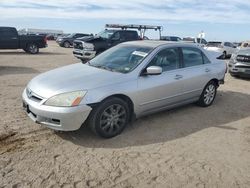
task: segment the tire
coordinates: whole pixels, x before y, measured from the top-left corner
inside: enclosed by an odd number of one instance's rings
[[[35,54],[39,53],[39,48],[37,44],[31,43],[32,44],[28,44],[26,50],[24,51],[31,54]]]
[[[87,63],[89,61],[86,59],[80,59],[83,64]]]
[[[222,59],[226,59],[227,55],[227,54],[224,50],[222,57]]]
[[[198,105],[202,107],[207,107],[211,105],[212,105],[213,102],[216,96],[217,90],[217,84],[213,81],[209,81],[211,82],[208,82],[204,89],[203,90],[203,91],[198,102]]]
[[[119,135],[124,129],[128,123],[129,121],[129,108],[127,103],[121,99],[114,97],[105,100],[93,109],[89,117],[88,122],[89,127],[90,127],[94,134],[104,138],[110,138]]]
[[[230,73],[231,76],[235,78],[240,78],[240,76],[235,74]]]
[[[70,43],[67,41],[66,40],[63,44],[63,47],[68,48],[70,48]]]

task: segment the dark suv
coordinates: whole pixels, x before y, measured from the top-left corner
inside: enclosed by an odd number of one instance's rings
[[[75,39],[87,36],[91,36],[88,34],[78,33],[74,33],[63,37],[58,37],[56,41],[61,47],[69,48],[69,47],[73,46],[73,42]]]
[[[74,47],[73,54],[78,58],[84,61],[89,60],[87,59],[91,59],[96,56],[95,55],[100,53],[111,47],[123,42],[130,41],[140,40],[140,38],[137,32],[138,31],[130,30],[115,30],[107,29],[94,36],[83,37],[78,39],[74,41]]]

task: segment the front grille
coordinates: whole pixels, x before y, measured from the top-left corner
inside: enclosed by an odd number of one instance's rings
[[[240,62],[245,62],[250,63],[250,56],[240,55],[239,54],[236,58],[237,61]]]
[[[250,66],[238,65],[234,67],[237,68],[241,68],[250,69]]]
[[[77,42],[76,40],[73,44],[74,48],[77,49],[83,49],[83,47],[82,42]]]
[[[28,98],[36,102],[39,102],[43,100],[43,98],[36,94],[28,88],[26,90],[26,94]]]

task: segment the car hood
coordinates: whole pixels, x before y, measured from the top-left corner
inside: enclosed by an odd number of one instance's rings
[[[44,98],[48,98],[55,95],[62,93],[81,90],[88,90],[104,86],[121,82],[126,81],[127,75],[125,74],[110,71],[97,68],[87,65],[80,63],[70,65],[60,68],[55,69],[41,74],[31,80],[27,87],[35,93],[40,96]]]

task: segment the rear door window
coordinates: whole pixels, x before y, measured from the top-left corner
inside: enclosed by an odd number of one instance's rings
[[[183,47],[182,50],[183,55],[183,59],[184,67],[189,67],[196,66],[204,64],[203,59],[203,52],[202,54],[201,50],[195,48],[187,47]]]
[[[126,31],[128,32],[124,32],[124,36],[126,40],[130,41],[131,40],[137,40],[138,38],[138,34],[135,32],[130,32]]]

